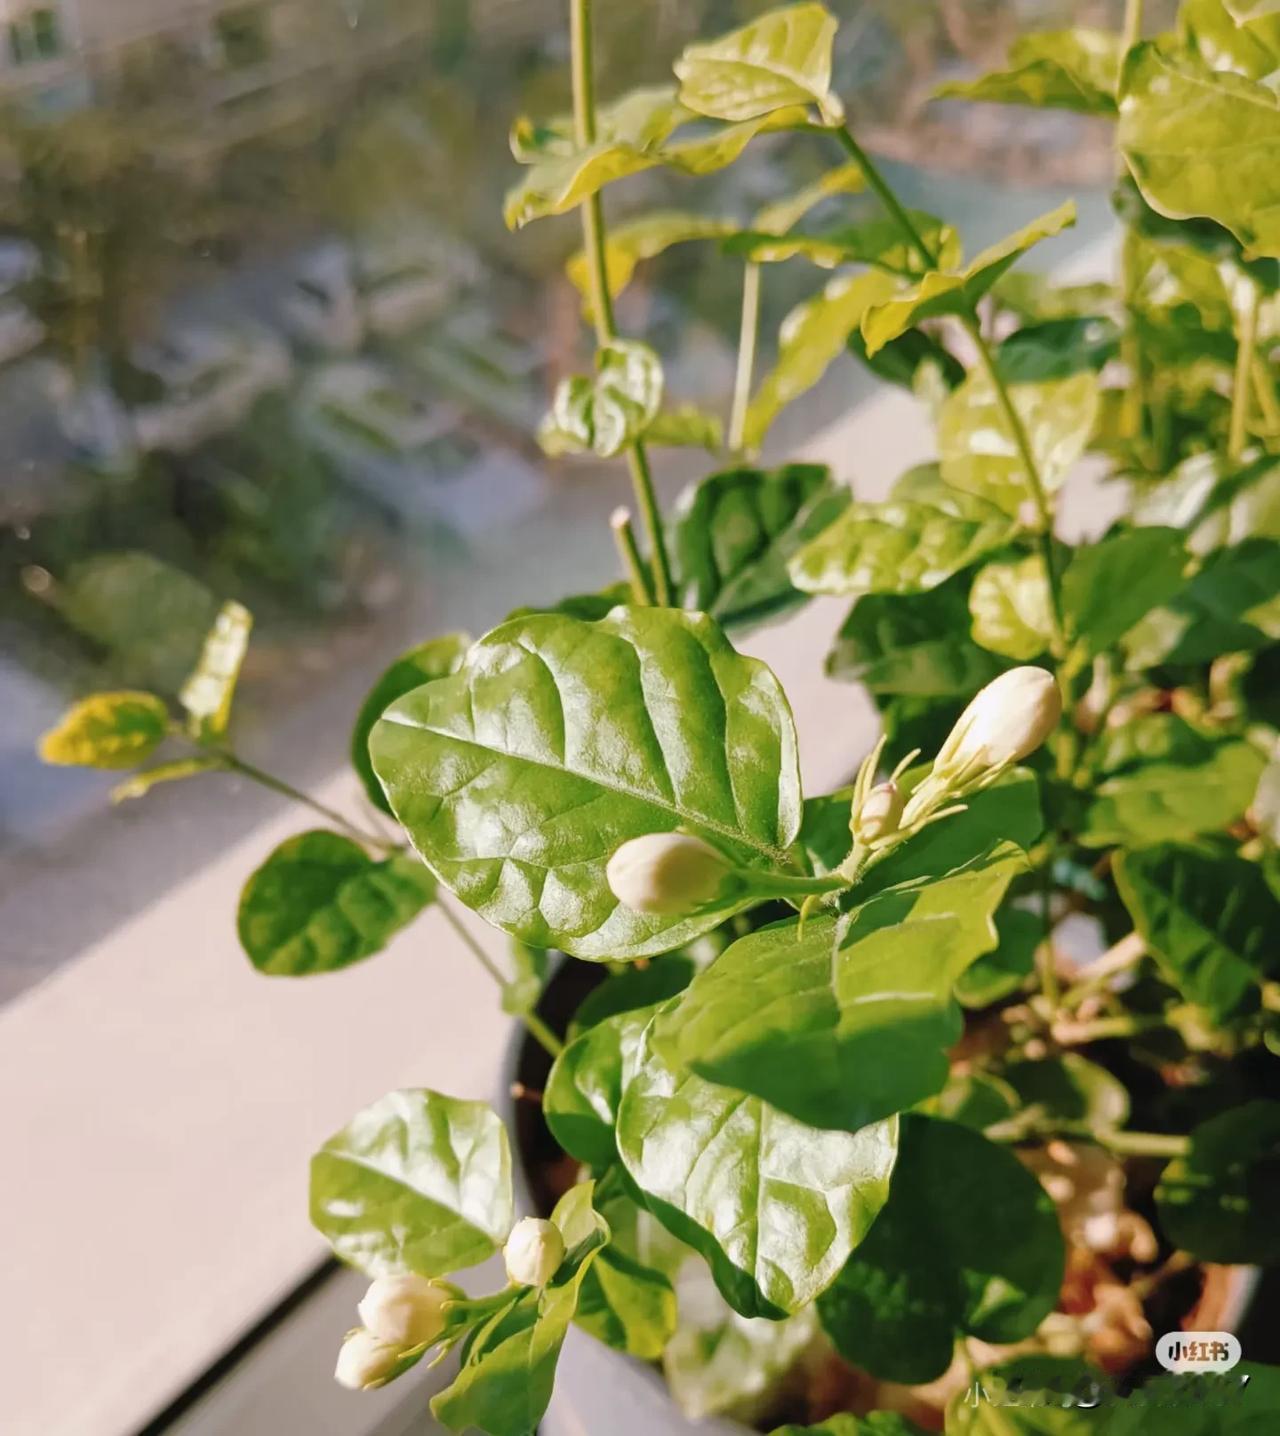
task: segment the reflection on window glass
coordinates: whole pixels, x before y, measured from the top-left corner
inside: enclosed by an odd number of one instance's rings
[[[8,12],[8,63],[0,68],[0,677],[7,700],[0,710],[0,924],[12,939],[0,973],[0,1002],[14,996],[245,830],[255,809],[222,778],[205,778],[109,812],[99,774],[38,767],[32,743],[77,693],[118,685],[175,694],[221,601],[234,596],[255,612],[255,639],[242,685],[239,746],[306,782],[338,768],[357,697],[388,656],[427,634],[497,620],[513,603],[558,598],[557,559],[573,551],[589,581],[613,576],[604,516],[621,495],[622,473],[543,459],[531,437],[557,376],[580,366],[580,298],[561,272],[577,237],[573,220],[541,222],[514,242],[501,223],[508,127],[517,113],[553,114],[567,103],[560,0],[275,0],[233,5],[162,0],[71,0]],[[958,119],[926,101],[950,67],[990,61],[1020,23],[1115,23],[1116,4],[941,6],[881,1],[845,7],[838,81],[869,144],[895,162],[937,166],[933,191],[974,244],[1045,208],[1045,195],[1103,189],[1108,180],[1106,131],[1066,116]],[[618,313],[624,329],[661,350],[671,392],[715,411],[727,406],[740,295],[730,266],[705,266],[710,241],[676,246],[627,290]],[[657,0],[601,7],[601,95],[664,79],[671,56],[700,31],[725,29],[763,8],[747,0]],[[739,218],[794,190],[826,166],[805,135],[763,140],[697,192],[709,212]],[[612,213],[690,203],[682,180],[653,170],[608,197]],[[798,263],[770,268],[763,332],[827,277]],[[850,361],[792,422],[801,434],[860,394],[860,370]],[[838,196],[817,216],[837,223],[871,212],[867,196]],[[712,462],[689,452],[669,466],[668,484]],[[69,874],[81,881],[77,904],[60,900]]]

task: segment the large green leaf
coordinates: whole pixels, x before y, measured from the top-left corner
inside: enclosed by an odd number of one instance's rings
[[[850,501],[849,489],[833,480],[829,470],[823,465],[793,464],[769,471],[743,467],[715,473],[688,488],[679,500],[672,528],[672,540],[685,606],[708,611],[727,626],[758,622],[776,616],[805,599],[793,585],[786,569],[789,558],[815,535],[823,531]]]
[[[340,970],[376,953],[435,898],[436,879],[414,855],[396,854],[382,860],[372,860],[359,844],[338,833],[315,829],[282,842],[250,877],[243,890],[236,920],[241,945],[255,967],[265,975],[295,977]]]
[[[1054,1204],[1014,1154],[960,1124],[914,1115],[903,1118],[900,1155],[888,1201],[869,1236],[852,1256],[836,1283],[817,1301],[824,1328],[844,1358],[883,1379],[916,1384],[937,1378],[949,1367],[958,1335],[971,1335],[992,1343],[1008,1343],[1030,1336],[1056,1304],[1064,1270],[1064,1247]]]
[[[45,763],[113,769],[127,769],[143,761],[169,736],[169,711],[161,699],[150,693],[126,691],[94,694],[74,705],[53,728],[43,735],[39,744],[39,755]]]
[[[973,639],[982,646],[1005,657],[1023,661],[1037,657],[1049,647],[1053,631],[1051,599],[1042,557],[1035,553],[1016,560],[1004,560],[988,563],[975,575],[969,595]]]
[[[643,1036],[653,1014],[653,1008],[642,1008],[603,1018],[569,1043],[555,1061],[545,1088],[543,1112],[552,1134],[567,1153],[588,1165],[604,1168],[617,1159],[615,1128],[624,1087],[632,1072]]]
[[[369,750],[394,811],[429,866],[467,904],[491,922],[538,947],[559,947],[581,957],[612,959],[646,955],[675,948],[750,903],[739,893],[680,918],[641,915],[619,904],[606,883],[605,864],[622,841],[645,834],[683,829],[715,843],[740,866],[774,868],[783,863],[799,828],[801,805],[794,724],[779,683],[764,665],[738,655],[710,617],[671,610],[619,609],[594,624],[555,614],[510,620],[473,645],[460,672],[399,699],[374,729]]]
[[[1183,41],[1214,71],[1230,70],[1256,80],[1265,80],[1280,69],[1280,15],[1235,17],[1223,0],[1180,0],[1178,26]]]
[[[1280,955],[1275,940],[1280,909],[1257,864],[1232,856],[1216,856],[1190,848],[1163,846],[1119,855],[1115,863],[1115,880],[1136,927],[1176,987],[1221,1022],[1248,1005],[1256,1007],[1261,980],[1280,971]]]
[[[1193,1130],[1189,1152],[1166,1167],[1156,1192],[1159,1221],[1167,1237],[1177,1246],[1206,1262],[1272,1264],[1280,1261],[1280,1229],[1275,1218],[1280,1205],[1280,1102],[1257,1100],[1218,1115]]]
[[[985,250],[961,267],[931,270],[903,292],[867,310],[861,318],[861,330],[869,356],[921,320],[951,314],[967,314],[1013,264],[1033,245],[1062,231],[1076,222],[1075,202],[1069,201],[1022,227],[1019,231]]]
[[[827,661],[828,672],[834,677],[860,683],[873,693],[928,698],[969,697],[1002,670],[1004,664],[970,638],[969,577],[960,574],[927,593],[907,595],[874,595],[859,599],[840,630]]]
[[[788,314],[779,331],[779,350],[776,365],[763,379],[748,408],[743,441],[748,450],[758,449],[778,412],[817,383],[833,361],[844,351],[849,335],[857,329],[865,311],[894,292],[895,282],[890,274],[874,271],[856,276],[841,274],[830,280],[820,294],[800,304]]]
[[[1018,446],[990,379],[978,369],[943,402],[938,421],[938,440],[942,478],[949,484],[987,499],[1014,515],[1032,494]],[[1061,379],[1009,383],[1009,396],[1022,424],[1043,485],[1050,492],[1056,491],[1087,447],[1097,419],[1100,389],[1096,375],[1084,370]]]
[[[1182,535],[1173,528],[1150,527],[1117,532],[1096,543],[1076,550],[1062,577],[1061,593],[1064,619],[1071,639],[1079,641],[1085,656],[1091,656],[1113,645],[1151,609],[1171,599],[1181,589],[1187,558]]]
[[[647,1039],[622,1101],[617,1130],[620,1156],[651,1210],[672,1233],[707,1258],[723,1297],[742,1315],[777,1317],[803,1309],[834,1280],[852,1249],[862,1240],[886,1197],[898,1133],[893,1119],[851,1132],[822,1131],[799,1122],[746,1093],[717,1085],[670,1066]]]
[[[477,1429],[491,1436],[531,1436],[550,1403],[560,1350],[577,1311],[588,1275],[607,1246],[610,1235],[607,1223],[593,1208],[593,1182],[584,1182],[571,1189],[559,1202],[550,1217],[563,1235],[567,1254],[557,1274],[542,1291],[526,1290],[474,1334],[466,1348],[458,1375],[448,1388],[431,1399],[432,1414],[451,1431],[461,1433]]]
[[[788,106],[816,104],[827,123],[839,123],[843,116],[842,106],[830,89],[832,46],[837,26],[834,17],[819,3],[799,3],[770,11],[744,26],[713,41],[688,46],[674,65],[680,83],[679,101],[699,114],[730,121],[748,120]]]
[[[1280,570],[1280,542],[1259,538],[1210,552],[1201,568],[1174,599],[1149,613],[1126,634],[1124,644],[1129,668],[1140,669],[1161,663],[1180,664],[1210,663],[1223,652],[1251,652],[1267,647],[1280,637],[1280,595],[1275,577]]]
[[[1065,109],[1087,114],[1112,115],[1116,114],[1116,91],[1123,54],[1122,42],[1116,33],[1102,30],[1081,28],[1063,31],[1038,32],[1019,37],[1010,48],[1007,67],[970,82],[950,82],[934,92],[939,97]]]
[[[188,715],[188,725],[193,737],[206,740],[222,736],[229,726],[232,704],[242,662],[247,651],[252,624],[252,614],[235,600],[223,604],[204,642],[199,659],[179,693],[179,701]]]
[[[880,503],[850,503],[833,523],[796,553],[788,566],[793,583],[803,591],[844,595],[919,592],[934,588],[987,552],[1008,542],[1015,525],[1005,512],[975,495],[939,484],[917,490],[911,498],[892,498]]]
[[[454,633],[426,641],[405,652],[383,672],[363,702],[357,715],[351,736],[351,756],[353,765],[370,799],[379,810],[390,814],[391,809],[373,770],[368,751],[368,740],[375,724],[392,702],[424,683],[447,675],[457,670],[471,641],[468,634]]]
[[[1280,96],[1267,86],[1233,73],[1211,70],[1191,57],[1171,54],[1149,41],[1130,50],[1121,74],[1118,143],[1146,201],[1161,214],[1178,220],[1203,215],[1227,227],[1251,254],[1280,257]]]
[[[696,978],[674,1008],[656,1019],[652,1044],[669,1060],[707,1079],[750,1094],[815,1127],[853,1130],[904,1110],[943,1087],[948,1073],[947,1048],[959,1038],[962,1023],[950,989],[972,960],[997,944],[993,916],[1013,875],[1026,864],[1020,851],[1010,845],[933,883],[881,892],[837,922],[812,918],[801,932],[793,920],[742,937]]]
[[[739,228],[733,221],[679,211],[653,211],[637,219],[612,227],[608,232],[605,249],[606,272],[610,294],[615,297],[627,287],[639,263],[657,256],[676,244],[733,234]],[[591,296],[590,268],[585,254],[580,249],[567,263],[568,277],[588,301]]]
[[[370,1276],[410,1272],[433,1278],[480,1263],[503,1244],[512,1225],[513,1203],[510,1157],[506,1132],[500,1118],[484,1103],[460,1100],[421,1089],[393,1092],[363,1110],[314,1155],[311,1166],[311,1221],[329,1242],[337,1256]]]

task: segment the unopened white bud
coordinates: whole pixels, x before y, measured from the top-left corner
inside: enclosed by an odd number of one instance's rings
[[[1061,693],[1053,676],[1043,668],[1024,665],[1005,672],[984,687],[967,706],[943,746],[934,765],[933,776],[941,777],[967,770],[987,769],[1020,761],[1039,747],[1058,725],[1062,709]]]
[[[606,869],[607,882],[619,901],[636,912],[661,915],[684,914],[717,897],[732,869],[724,857],[702,839],[679,833],[661,833],[642,836],[623,843],[610,857]]]
[[[854,819],[853,834],[860,843],[869,844],[896,831],[901,820],[905,799],[897,784],[891,781],[874,786],[868,793]]]
[[[371,1285],[357,1309],[362,1323],[379,1340],[407,1348],[433,1343],[441,1334],[445,1326],[444,1307],[453,1295],[449,1290],[418,1275],[410,1274],[379,1277]]]
[[[542,1287],[555,1275],[565,1256],[564,1239],[558,1228],[550,1221],[537,1218],[524,1218],[515,1225],[504,1248],[504,1261],[509,1278],[517,1284]]]
[[[334,1374],[337,1382],[349,1390],[368,1390],[383,1384],[389,1379],[400,1357],[402,1348],[394,1343],[383,1341],[367,1329],[361,1328],[348,1334],[340,1350]]]

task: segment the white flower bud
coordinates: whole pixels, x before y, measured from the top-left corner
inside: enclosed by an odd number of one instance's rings
[[[360,1328],[348,1334],[340,1350],[334,1374],[337,1382],[349,1390],[368,1390],[383,1384],[391,1375],[401,1355],[401,1349],[397,1344],[383,1341],[366,1329]]]
[[[896,831],[901,820],[905,799],[895,782],[889,781],[871,788],[854,819],[853,834],[860,843],[869,844]]]
[[[449,1290],[421,1276],[412,1274],[379,1277],[372,1284],[357,1309],[362,1324],[379,1340],[407,1348],[435,1342],[444,1329],[444,1306],[453,1296]]]
[[[1054,677],[1042,668],[1024,665],[1005,672],[984,687],[967,706],[943,746],[934,765],[933,775],[939,777],[971,770],[987,769],[1022,760],[1040,746],[1056,727],[1062,712],[1062,698]]]
[[[623,843],[610,857],[606,869],[607,883],[620,902],[635,911],[648,914],[676,915],[685,913],[718,896],[732,868],[723,856],[702,839],[679,833],[659,833],[642,836]]]
[[[565,1256],[564,1239],[558,1228],[549,1221],[537,1218],[524,1218],[515,1225],[504,1248],[504,1261],[509,1278],[517,1284],[542,1287],[554,1276]]]

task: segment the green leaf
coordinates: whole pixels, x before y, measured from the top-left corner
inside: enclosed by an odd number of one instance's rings
[[[1056,1304],[1064,1270],[1064,1247],[1054,1204],[1014,1154],[964,1126],[916,1115],[903,1118],[901,1148],[889,1200],[867,1239],[853,1255],[836,1283],[817,1301],[820,1321],[843,1357],[882,1379],[914,1384],[936,1379],[950,1366],[957,1337],[962,1334],[999,1344],[1028,1338]]]
[[[573,376],[560,382],[551,409],[539,428],[538,441],[549,456],[588,450],[604,458],[615,456],[641,436],[659,412],[663,390],[663,373],[657,354],[647,345],[637,341],[615,339],[597,349],[595,377]]]
[[[512,610],[507,616],[507,621],[543,614],[559,614],[590,622],[598,621],[620,605],[627,605],[631,600],[631,591],[628,582],[620,581],[596,592],[570,595],[558,601],[540,606],[523,606]]]
[[[370,1276],[410,1272],[435,1278],[480,1263],[501,1248],[514,1218],[510,1156],[504,1124],[485,1103],[457,1100],[422,1088],[393,1092],[366,1108],[317,1152],[311,1163],[311,1219],[339,1258]]]
[[[601,1206],[614,1238],[583,1279],[575,1321],[577,1325],[607,1345],[644,1361],[658,1361],[677,1326],[677,1299],[669,1276],[623,1249],[626,1238],[615,1223],[615,1213],[633,1225],[643,1219],[652,1220],[647,1213],[638,1210],[630,1197],[623,1195]]]
[[[1071,30],[1033,33],[1018,38],[1010,48],[1007,68],[974,81],[946,83],[934,92],[937,97],[1065,109],[1087,114],[1114,115],[1117,109],[1115,96],[1123,54],[1121,38],[1113,32],[1078,27]]]
[[[44,762],[51,764],[116,769],[130,768],[145,760],[168,737],[169,721],[168,709],[161,699],[149,693],[128,691],[93,694],[74,705],[55,726],[40,738],[39,755]]]
[[[543,1106],[544,1116],[555,1139],[567,1153],[590,1166],[605,1168],[617,1160],[615,1129],[624,1087],[633,1071],[643,1035],[653,1015],[653,1008],[643,1008],[605,1017],[569,1043],[555,1061],[547,1081]]]
[[[999,944],[993,951],[979,956],[956,981],[954,989],[958,1001],[966,1008],[982,1008],[995,1003],[1017,991],[1034,971],[1035,955],[1044,935],[1044,923],[1037,914],[1017,908],[1005,907],[995,917]],[[941,1115],[953,1115],[942,1111]]]
[[[422,684],[455,672],[462,662],[471,640],[466,633],[454,633],[426,641],[405,652],[383,672],[362,704],[356,718],[351,739],[351,761],[371,802],[382,812],[390,813],[391,809],[373,770],[368,751],[368,740],[375,724],[392,702]]]
[[[337,833],[317,829],[290,838],[276,848],[247,881],[240,899],[236,925],[241,945],[255,967],[265,975],[293,977],[336,971],[377,953],[435,897],[436,879],[416,857],[397,854],[379,861],[370,858],[359,844]]]
[[[744,436],[745,448],[758,450],[775,418],[785,406],[813,387],[844,349],[849,335],[857,329],[866,310],[894,293],[895,283],[890,275],[875,271],[856,276],[840,275],[829,281],[822,292],[791,310],[779,329],[779,351],[776,366],[764,377],[748,408]]]
[[[645,431],[644,438],[649,445],[703,448],[714,453],[723,447],[723,423],[719,417],[701,410],[695,405],[686,403],[657,413]]]
[[[1020,1060],[1005,1066],[1001,1075],[1014,1090],[1020,1107],[1019,1118],[1031,1127],[1037,1126],[1057,1132],[1095,1133],[1119,1130],[1128,1122],[1130,1110],[1129,1093],[1122,1083],[1106,1069],[1076,1053],[1068,1052],[1059,1056],[1036,1061]]]
[[[1096,544],[1076,549],[1063,575],[1061,588],[1064,617],[1071,638],[1079,640],[1086,656],[1091,656],[1112,646],[1154,607],[1173,598],[1182,587],[1187,558],[1182,535],[1173,528],[1150,527],[1116,532]]]
[[[1175,220],[1203,216],[1224,225],[1241,241],[1248,255],[1280,256],[1280,96],[1266,86],[1229,72],[1215,72],[1189,58],[1173,56],[1149,41],[1130,50],[1121,73],[1118,143],[1144,198],[1156,211]]]
[[[827,124],[838,124],[843,117],[842,105],[830,89],[832,47],[837,24],[821,4],[800,3],[770,11],[741,28],[712,41],[688,46],[673,66],[680,83],[679,101],[699,114],[730,121],[745,121],[787,106],[815,104]]]
[[[647,1037],[623,1097],[617,1131],[622,1160],[653,1214],[675,1235],[706,1257],[724,1298],[742,1315],[776,1317],[805,1308],[836,1276],[851,1251],[865,1235],[885,1199],[896,1146],[896,1124],[892,1119],[854,1132],[823,1131],[802,1124],[753,1097],[670,1067]]]
[[[692,115],[689,110],[678,102],[674,84],[634,88],[612,102],[598,106],[596,117],[597,140],[607,143],[618,142],[647,151],[661,144]],[[540,124],[525,117],[518,118],[513,125],[510,140],[512,153],[521,164],[534,165],[546,159],[572,157],[576,149],[574,117],[569,113]]]
[[[639,263],[657,256],[676,244],[733,234],[739,228],[733,221],[678,211],[654,211],[639,218],[613,227],[608,232],[605,249],[605,263],[610,295],[616,298],[629,284]],[[579,249],[567,262],[566,271],[571,281],[588,302],[592,299],[590,269],[585,253]]]
[[[1033,659],[1047,650],[1053,633],[1052,606],[1042,558],[1035,553],[1019,560],[988,563],[975,575],[969,597],[973,639],[984,648],[1016,660]]]
[[[874,694],[908,695],[915,698],[963,697],[967,699],[1002,670],[1005,665],[972,641],[967,597],[970,581],[966,575],[959,575],[928,592],[914,595],[875,595],[858,599],[840,631],[826,664],[832,677],[861,684]]]
[[[1189,1153],[1173,1161],[1165,1170],[1156,1191],[1157,1211],[1165,1235],[1178,1247],[1207,1262],[1272,1264],[1280,1260],[1280,1231],[1274,1218],[1280,1206],[1280,1102],[1257,1100],[1218,1115],[1193,1130]]]
[[[1003,1125],[1019,1109],[1018,1093],[1005,1080],[985,1073],[975,1072],[962,1074],[954,1073],[940,1092],[919,1105],[918,1110],[925,1115],[936,1116],[980,1132]]]
[[[676,952],[656,957],[645,963],[623,968],[615,972],[591,991],[583,1000],[575,1013],[569,1030],[572,1039],[608,1018],[664,1002],[685,989],[694,976],[695,964],[686,953]]]
[[[667,166],[695,176],[710,173],[726,166],[738,158],[751,140],[760,134],[800,128],[807,122],[807,111],[799,107],[788,107],[739,123],[727,125],[710,133],[676,141],[662,151],[662,162]]]
[[[833,196],[857,193],[865,189],[866,181],[861,167],[855,163],[848,163],[825,171],[819,178],[793,194],[769,204],[758,211],[752,222],[753,231],[774,235],[783,235],[793,229],[810,211],[824,200]]]
[[[989,378],[976,370],[943,403],[937,426],[941,471],[944,482],[987,499],[1013,515],[1031,496],[1031,488],[1017,444]],[[1099,403],[1098,377],[1086,370],[1058,380],[1010,383],[1010,399],[1023,425],[1042,483],[1048,492],[1055,492],[1087,447],[1097,419]]]
[[[1280,545],[1271,539],[1250,539],[1233,547],[1213,551],[1175,599],[1149,613],[1126,634],[1124,646],[1130,669],[1142,669],[1162,663],[1179,664],[1210,663],[1223,652],[1247,652],[1265,648],[1280,637],[1280,600],[1274,575],[1280,570]]]
[[[867,310],[861,318],[861,331],[869,356],[921,320],[945,315],[968,314],[1005,272],[1033,245],[1057,234],[1075,223],[1076,213],[1074,202],[1069,200],[1055,210],[1023,226],[1018,232],[984,250],[964,267],[931,270],[903,292]]]
[[[550,968],[549,953],[512,938],[508,948],[515,975],[503,985],[501,1003],[503,1012],[513,1016],[522,1016],[535,1010],[545,988]]]
[[[734,235],[723,246],[726,252],[757,262],[782,262],[801,255],[820,267],[830,268],[849,263],[863,263],[906,278],[918,276],[925,266],[915,246],[905,238],[899,225],[888,216],[875,216],[859,224],[831,230],[815,236],[777,233],[761,227]],[[959,262],[959,239],[954,229],[934,216],[920,211],[907,211],[916,228],[932,251],[940,256],[940,263]]]
[[[1119,1436],[1119,1423],[1128,1401],[1109,1402],[1107,1378],[1083,1360],[1035,1354],[1021,1356],[979,1373],[975,1381],[953,1395],[946,1412],[946,1436]],[[1163,1408],[1160,1420],[1165,1423],[1180,1413]],[[1106,1401],[1106,1414],[1100,1418],[1098,1407]],[[1165,1425],[1166,1436],[1174,1436]]]
[[[431,1399],[432,1414],[451,1431],[461,1433],[477,1428],[491,1436],[526,1436],[535,1431],[551,1400],[559,1353],[578,1308],[584,1283],[609,1240],[609,1226],[592,1207],[593,1183],[584,1182],[568,1191],[550,1217],[563,1233],[568,1252],[559,1272],[542,1292],[527,1290],[476,1333],[465,1353],[459,1373],[451,1386]]]
[[[738,940],[695,980],[673,1010],[657,1017],[652,1043],[667,1060],[714,1082],[737,1088],[814,1127],[854,1130],[904,1110],[943,1087],[949,1070],[945,1051],[960,1035],[960,1015],[951,995],[952,985],[973,959],[997,944],[992,917],[1014,873],[1026,865],[1022,854],[1008,843],[993,856],[929,884],[881,892],[836,922],[828,918],[810,919],[801,936],[795,920],[768,927]]]
[[[232,704],[241,666],[248,646],[253,620],[249,610],[233,600],[223,604],[204,642],[197,664],[179,692],[179,702],[188,715],[188,727],[193,737],[203,741],[222,736],[229,726]]]
[[[1192,1001],[1206,1008],[1217,1022],[1224,1021],[1245,1007],[1256,1007],[1260,981],[1280,970],[1280,957],[1274,941],[1280,909],[1257,864],[1232,856],[1215,856],[1190,848],[1163,846],[1118,855],[1114,867],[1118,889],[1135,925],[1171,981]]]
[[[775,1430],[771,1436],[924,1436],[923,1429],[896,1412],[881,1409],[860,1417],[848,1414],[839,1414],[812,1426],[788,1425]]]
[[[770,471],[742,467],[715,473],[687,488],[679,499],[672,528],[672,541],[685,606],[709,612],[728,627],[772,619],[805,600],[793,586],[787,571],[788,559],[814,535],[822,532],[849,502],[849,489],[833,480],[825,465],[794,464]]]
[[[1051,319],[1021,327],[1001,343],[997,352],[997,366],[1007,381],[1016,383],[1065,378],[1082,371],[1098,373],[1120,352],[1120,327],[1109,318],[1094,315]]]
[[[111,789],[110,798],[113,803],[142,798],[155,786],[172,781],[178,781],[201,774],[226,770],[227,764],[220,755],[201,755],[156,765],[148,769],[140,770]]]
[[[875,356],[868,357],[860,331],[852,331],[847,342],[848,350],[882,380],[900,385],[916,394],[919,384],[928,376],[936,375],[945,389],[954,388],[965,379],[965,368],[936,337],[918,329],[911,329],[878,350]]]
[[[1280,847],[1280,757],[1273,757],[1261,774],[1249,812],[1249,819],[1273,846]]]
[[[741,892],[679,918],[642,915],[620,905],[605,881],[605,863],[623,841],[644,834],[682,829],[713,842],[738,866],[772,869],[784,864],[799,827],[801,801],[793,720],[778,682],[764,665],[736,654],[713,619],[673,610],[620,608],[593,624],[554,614],[509,620],[473,645],[460,672],[401,698],[375,727],[369,751],[396,815],[433,872],[486,920],[537,947],[558,947],[583,958],[622,959],[671,950],[751,903]]]
[[[1197,54],[1211,71],[1233,71],[1255,80],[1265,80],[1280,68],[1280,17],[1264,18],[1261,14],[1240,19],[1234,16],[1223,0],[1181,0],[1178,17],[1178,28],[1187,48]]]
[[[918,489],[910,499],[892,498],[880,503],[851,502],[834,522],[792,557],[789,567],[792,582],[803,591],[844,595],[919,592],[934,588],[985,553],[1008,542],[1015,528],[1007,514],[976,496],[939,483],[926,490]]]

